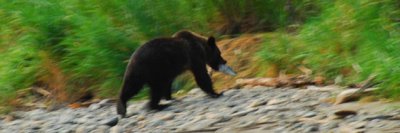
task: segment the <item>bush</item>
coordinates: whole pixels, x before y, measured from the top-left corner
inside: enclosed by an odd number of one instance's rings
[[[4,59],[0,61],[1,70],[0,75],[1,79],[0,84],[1,100],[6,100],[15,97],[17,90],[35,86],[43,87],[57,95],[59,100],[70,100],[71,96],[77,95],[88,92],[94,92],[98,96],[115,96],[119,89],[128,60],[133,51],[144,41],[159,36],[169,36],[180,29],[193,29],[200,32],[207,32],[210,18],[216,15],[214,9],[209,1],[160,1],[156,2],[144,0],[138,1],[127,1],[119,0],[111,1],[89,0],[82,1],[78,0],[5,0],[0,2],[1,29],[0,54]]]
[[[0,81],[1,91],[5,91],[5,93],[1,93],[2,97],[15,95],[15,90],[26,88],[33,85],[43,87],[64,95],[69,91],[71,95],[77,92],[84,92],[89,90],[98,92],[100,96],[105,95],[109,96],[114,95],[118,88],[127,63],[126,61],[139,44],[133,37],[136,33],[125,29],[133,26],[129,25],[119,26],[116,21],[110,19],[112,14],[104,14],[102,9],[98,8],[96,4],[89,4],[81,6],[81,1],[53,1],[49,0],[31,1],[18,1],[2,2],[1,4],[3,8],[0,12],[4,19],[1,32],[5,35],[2,39],[1,45],[2,55],[6,60],[0,61],[2,71],[0,74],[3,79]],[[61,96],[65,100],[69,96]]]
[[[267,62],[274,63],[279,63],[285,69],[294,70],[293,66],[304,65],[314,70],[315,74],[322,75],[332,79],[340,75],[345,77],[345,83],[350,83],[359,82],[366,79],[370,74],[378,74],[378,87],[384,89],[380,92],[383,96],[395,98],[399,95],[399,83],[395,82],[400,76],[398,74],[400,64],[399,59],[400,57],[397,51],[400,47],[399,42],[399,23],[394,15],[399,13],[399,6],[393,3],[396,1],[387,0],[385,1],[363,0],[365,1],[337,1],[333,3],[324,5],[324,9],[320,16],[311,20],[306,23],[295,37],[288,37],[285,34],[278,38],[277,44],[266,43],[264,49],[260,54]]]

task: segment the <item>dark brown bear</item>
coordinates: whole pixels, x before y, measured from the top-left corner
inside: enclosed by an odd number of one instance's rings
[[[167,105],[160,105],[159,102],[163,96],[167,100],[171,99],[171,86],[175,78],[180,74],[186,70],[190,70],[193,74],[198,85],[201,89],[211,97],[216,98],[222,95],[213,90],[212,82],[207,72],[206,65],[210,66],[212,69],[234,75],[236,74],[226,65],[226,61],[220,56],[220,51],[216,45],[215,38],[210,36],[208,39],[194,33],[187,31],[180,31],[171,38],[162,38],[154,39],[146,43],[136,50],[132,56],[126,70],[122,87],[117,105],[117,113],[120,115],[125,116],[126,112],[127,102],[130,98],[138,93],[142,88],[144,84],[149,85],[151,97],[149,104],[149,109],[161,110],[167,107]]]

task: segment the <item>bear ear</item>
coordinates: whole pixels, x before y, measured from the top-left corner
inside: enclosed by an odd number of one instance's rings
[[[215,38],[212,36],[210,36],[207,41],[208,45],[213,48],[217,46],[216,45]]]

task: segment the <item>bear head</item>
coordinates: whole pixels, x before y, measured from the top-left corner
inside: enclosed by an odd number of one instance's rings
[[[221,57],[221,53],[218,47],[217,47],[215,38],[211,36],[212,37],[207,38],[196,33],[189,31],[184,30],[178,32],[173,35],[173,37],[182,38],[194,44],[196,43],[203,47],[205,53],[207,66],[208,65],[214,70],[222,72],[233,76],[237,74],[230,68],[230,67],[225,64],[228,62]]]
[[[230,75],[235,76],[236,74],[230,67],[226,65],[227,61],[222,58],[221,53],[219,49],[216,44],[215,38],[211,36],[207,40],[208,49],[206,53],[207,59],[207,64],[214,70],[222,72]]]

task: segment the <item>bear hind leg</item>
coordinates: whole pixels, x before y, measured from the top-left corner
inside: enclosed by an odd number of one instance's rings
[[[127,102],[130,98],[139,93],[142,88],[144,84],[144,82],[138,80],[132,79],[125,81],[124,82],[122,89],[120,93],[119,98],[117,105],[117,113],[123,117],[126,115]]]
[[[171,84],[170,82],[166,82],[164,83],[149,83],[150,89],[150,93],[151,97],[148,107],[149,105],[149,109],[153,110],[157,110],[160,111],[168,107],[170,105],[160,105],[159,103],[161,99],[161,98],[165,97],[164,98],[168,99],[167,96],[168,98],[167,94],[170,98],[170,94],[169,95],[167,91],[171,89]],[[170,90],[169,92],[170,93]]]

